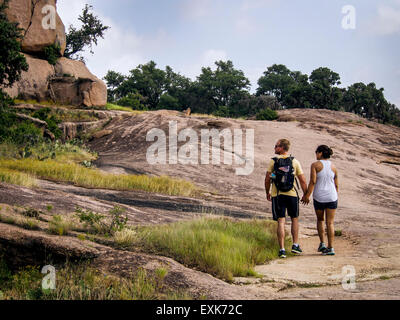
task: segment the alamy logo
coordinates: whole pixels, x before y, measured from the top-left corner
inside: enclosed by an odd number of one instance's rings
[[[355,267],[351,265],[347,265],[342,268],[342,285],[343,289],[347,291],[356,289],[356,282],[355,278],[356,276],[356,272]]]
[[[44,266],[41,271],[42,274],[45,274],[44,278],[42,280],[42,289],[47,290],[55,290],[56,288],[56,268],[50,265],[46,265],[48,266]]]
[[[250,175],[254,170],[254,129],[246,129],[244,135],[244,130],[238,129],[231,130],[227,129],[220,131],[216,129],[201,129],[200,138],[198,134],[193,128],[187,128],[178,132],[178,128],[177,121],[169,121],[168,147],[167,144],[167,135],[162,129],[154,128],[148,132],[146,138],[146,142],[154,142],[157,138],[157,141],[148,148],[146,156],[148,163],[152,165],[161,164],[167,164],[167,154],[168,156],[168,164],[198,165],[199,163],[205,165],[210,164],[217,165],[221,164],[221,159],[223,156],[223,163],[227,165],[232,165],[243,166],[236,169],[236,175]],[[178,142],[186,142],[186,143],[178,148]],[[243,148],[243,141],[245,138],[245,148]],[[223,149],[221,141],[223,138]],[[211,163],[210,160],[210,152],[211,154]]]
[[[346,30],[356,29],[356,10],[354,6],[350,5],[347,5],[342,8],[342,14],[344,14],[345,15],[342,20],[342,28]]]
[[[42,20],[42,25],[43,29],[48,30],[55,30],[56,28],[56,8],[52,5],[45,5],[42,9],[41,13],[45,15],[45,16]]]

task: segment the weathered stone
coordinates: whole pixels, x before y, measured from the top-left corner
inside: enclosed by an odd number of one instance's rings
[[[38,101],[49,100],[59,103],[74,105],[83,105],[87,107],[98,106],[104,106],[107,102],[107,89],[105,83],[92,74],[83,62],[60,58],[55,67],[51,66],[46,60],[35,58],[29,54],[25,54],[29,68],[28,72],[23,72],[21,80],[12,87],[4,90],[12,97],[19,97],[25,100],[34,99]],[[47,24],[46,18],[51,12],[51,8],[56,9],[56,0],[10,0],[7,15],[10,21],[18,22],[23,29],[25,37],[22,42],[22,52],[31,53],[38,57],[43,57],[44,50],[47,46],[56,45],[60,47],[60,53],[63,54],[66,47],[66,37],[64,25],[56,12],[56,28],[44,28],[43,23],[43,18]],[[45,6],[50,6],[46,10],[42,11]]]
[[[112,130],[102,130],[97,132],[92,135],[92,139],[99,139],[105,136],[107,136],[111,134],[112,134]]]
[[[61,19],[57,13],[56,28],[56,37],[55,44],[59,46],[60,48],[60,55],[63,56],[66,48],[66,36],[65,27]]]
[[[34,99],[38,101],[48,100],[50,97],[48,89],[48,80],[54,73],[54,67],[50,65],[47,61],[35,58],[27,54],[24,54],[29,65],[29,70],[26,72],[22,72],[20,81],[16,83],[10,88],[2,89],[6,92],[12,97],[19,97],[22,99],[27,100]]]
[[[19,23],[19,27],[23,29],[24,38],[22,41],[22,51],[26,53],[35,54],[43,53],[45,48],[52,45],[58,45],[60,48],[60,54],[63,55],[66,47],[66,39],[65,26],[56,11],[56,0],[10,0],[9,7],[6,12],[9,21]],[[41,12],[45,6],[52,6],[55,10],[55,28],[44,28],[42,23],[44,18],[46,23],[50,20],[45,19],[51,13],[48,11]],[[0,4],[5,1],[0,0]]]
[[[107,102],[107,89],[105,83],[92,74],[90,72],[82,61],[77,61],[64,58],[59,58],[55,66],[55,71],[58,81],[51,81],[51,86],[55,92],[57,99],[62,99],[66,101],[70,101],[74,104],[82,104],[88,107],[95,106],[104,106]],[[73,79],[75,80],[73,87],[69,81],[60,81],[60,78]],[[57,92],[62,92],[62,97],[58,97]]]
[[[32,15],[32,0],[10,0],[8,4],[8,8],[6,11],[7,17],[10,22],[18,23],[20,28],[24,29],[24,34],[29,27]],[[1,5],[5,0],[0,0]]]
[[[47,5],[51,6],[55,8],[56,4],[55,0],[41,0],[33,3],[33,14],[30,21],[30,25],[27,30],[24,38],[22,42],[22,51],[28,53],[40,53],[44,51],[45,47],[52,45],[56,43],[56,34],[57,26],[55,29],[49,28],[47,29],[43,28],[42,21],[46,18],[46,14],[42,14],[42,9]]]

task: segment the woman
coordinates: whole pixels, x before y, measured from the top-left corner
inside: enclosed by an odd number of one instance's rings
[[[317,226],[320,242],[318,252],[322,252],[323,255],[336,255],[333,247],[334,243],[334,219],[338,203],[338,175],[336,167],[328,160],[332,156],[333,152],[327,145],[320,145],[316,151],[316,158],[318,161],[314,162],[311,167],[311,174],[308,189],[301,202],[308,204],[310,200],[311,193],[313,193],[313,202],[318,221]],[[326,216],[326,220],[328,239],[328,247],[325,246],[324,219]]]

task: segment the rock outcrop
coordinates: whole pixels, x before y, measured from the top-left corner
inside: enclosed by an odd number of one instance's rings
[[[90,72],[83,62],[72,60],[62,57],[58,60],[55,66],[49,64],[47,60],[43,59],[45,48],[52,45],[59,47],[61,56],[63,55],[66,47],[66,39],[65,28],[56,10],[56,0],[10,0],[6,15],[10,21],[18,23],[23,30],[24,37],[21,44],[21,48],[29,65],[29,70],[22,73],[21,80],[12,87],[3,89],[12,97],[18,97],[25,100],[33,99],[38,101],[51,100],[57,103],[87,107],[98,106],[104,106],[107,102],[107,89],[105,83]]]
[[[38,54],[43,52],[46,47],[53,45],[60,46],[60,54],[63,55],[66,47],[66,37],[64,24],[56,11],[56,0],[9,0],[9,7],[7,10],[7,16],[10,21],[13,22],[19,23],[19,27],[23,29],[24,38],[22,42],[22,51],[26,53]],[[55,21],[54,25],[51,24]]]
[[[54,99],[64,104],[83,105],[88,107],[93,106],[104,106],[107,102],[107,88],[103,81],[92,75],[83,62],[71,60],[66,58],[60,58],[55,65],[55,76],[50,81],[50,92],[54,95]]]
[[[34,99],[38,101],[48,100],[50,97],[48,92],[48,88],[49,80],[54,74],[54,67],[47,62],[46,60],[38,59],[28,54],[24,54],[26,60],[29,65],[29,70],[26,72],[22,72],[22,76],[20,81],[14,84],[13,87],[4,90],[12,97],[18,97],[25,100]]]

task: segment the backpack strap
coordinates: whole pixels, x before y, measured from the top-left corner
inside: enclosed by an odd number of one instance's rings
[[[296,192],[298,198],[300,199],[299,194],[299,190],[300,188],[299,183],[296,176],[294,176],[294,179],[296,183],[296,187],[294,188]],[[292,161],[292,168],[293,166],[293,161],[295,158],[291,155],[290,157]]]

